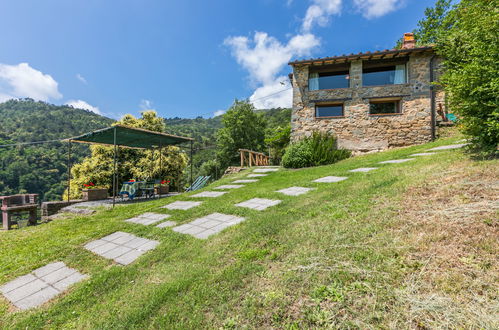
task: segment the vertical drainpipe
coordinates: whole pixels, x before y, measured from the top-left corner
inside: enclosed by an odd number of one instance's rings
[[[432,141],[436,139],[436,122],[435,105],[436,107],[435,100],[435,94],[433,82],[434,82],[434,60],[436,56],[437,55],[433,55],[430,60],[429,64],[430,76],[430,91],[431,113],[431,137]]]

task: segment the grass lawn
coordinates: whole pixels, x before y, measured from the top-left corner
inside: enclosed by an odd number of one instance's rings
[[[217,198],[188,198],[189,193],[167,199],[122,206],[86,217],[74,217],[0,234],[0,285],[51,262],[62,261],[90,277],[41,307],[21,312],[15,310],[4,298],[0,298],[0,328],[242,328],[308,328],[312,327],[369,328],[420,328],[455,327],[498,328],[498,215],[497,194],[499,175],[499,161],[473,161],[461,150],[440,151],[438,155],[418,157],[412,161],[400,164],[376,164],[381,161],[400,158],[440,145],[455,143],[460,137],[450,137],[428,144],[351,158],[332,165],[298,170],[281,170]],[[159,228],[128,223],[123,220],[145,212],[169,213],[179,225],[214,212],[246,217],[245,221],[205,240],[174,232],[169,228]],[[82,245],[116,231],[123,231],[162,242],[159,246],[127,266],[119,266],[84,249]],[[263,211],[255,211],[233,205],[256,197],[283,200],[280,204]],[[158,208],[175,200],[203,200],[203,205],[186,211]],[[274,192],[292,186],[316,188],[305,195],[293,197]],[[312,183],[314,179],[329,175],[350,177],[339,183]],[[246,171],[214,183],[205,190],[245,177]],[[360,167],[380,167],[368,173],[351,173],[347,171]]]

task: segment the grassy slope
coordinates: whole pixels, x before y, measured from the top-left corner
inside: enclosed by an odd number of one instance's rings
[[[18,231],[5,232],[0,235],[0,284],[51,262],[60,260],[92,277],[72,287],[67,294],[40,308],[16,314],[5,300],[0,300],[0,327],[132,328],[267,327],[307,327],[333,325],[344,327],[430,327],[451,325],[492,327],[497,324],[497,295],[497,259],[493,256],[497,248],[497,224],[492,221],[494,214],[482,213],[474,225],[485,233],[480,239],[464,242],[469,246],[452,259],[465,257],[474,274],[467,269],[441,267],[425,254],[442,242],[437,232],[425,233],[425,227],[417,220],[428,219],[428,211],[422,216],[419,208],[436,203],[423,189],[437,189],[446,183],[447,173],[465,179],[479,173],[498,174],[498,161],[471,162],[461,151],[446,151],[431,157],[422,157],[409,163],[379,165],[380,169],[368,174],[346,172],[350,169],[375,165],[378,161],[404,157],[432,146],[456,142],[451,138],[430,144],[352,158],[333,165],[301,170],[283,170],[216,199],[206,199],[201,206],[187,211],[168,211],[178,223],[188,222],[197,217],[216,212],[245,216],[247,220],[205,241],[175,233],[171,230],[125,223],[124,219],[148,211],[168,213],[159,207],[167,203],[164,199],[101,212],[91,217],[76,217]],[[85,243],[119,230],[162,241],[158,248],[126,267],[116,266],[82,248]],[[282,199],[282,204],[262,212],[237,208],[233,204],[255,197]],[[273,191],[290,186],[306,186],[317,188],[306,195],[289,198]],[[327,175],[349,176],[348,180],[331,184],[311,183],[313,179]],[[464,194],[466,189],[451,182],[448,190],[454,195]],[[428,278],[435,281],[432,287],[416,286]],[[441,298],[436,305],[422,298],[427,296]],[[440,270],[439,274],[428,275],[430,264]],[[215,184],[227,183],[246,174],[242,173]],[[187,199],[188,193],[167,201]],[[464,290],[452,290],[456,283]]]

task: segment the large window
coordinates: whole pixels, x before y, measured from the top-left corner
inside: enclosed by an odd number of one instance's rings
[[[398,84],[406,84],[406,64],[398,64],[396,65],[391,65],[371,67],[365,67],[363,70],[363,86],[385,85]]]
[[[371,101],[370,104],[369,111],[371,115],[376,115],[395,114],[400,113],[400,101],[398,100],[381,100],[377,101]]]
[[[314,72],[310,73],[309,78],[309,90],[335,89],[340,88],[349,88],[349,73],[347,69],[346,71],[324,72]]]
[[[315,110],[315,117],[318,118],[338,117],[342,117],[343,115],[343,104],[322,104],[316,105]]]

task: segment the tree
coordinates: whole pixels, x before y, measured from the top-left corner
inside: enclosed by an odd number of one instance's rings
[[[279,127],[271,129],[268,129],[266,134],[265,143],[270,149],[271,160],[274,165],[279,165],[286,148],[289,144],[290,140],[291,130],[290,124],[284,127]]]
[[[265,126],[265,122],[261,114],[255,113],[255,109],[253,105],[247,101],[240,101],[236,100],[229,110],[224,114],[222,119],[223,127],[217,133],[218,158],[222,166],[226,166],[237,163],[239,159],[238,149],[248,149],[256,151],[264,151]]]
[[[498,59],[499,49],[499,12],[497,8],[497,1],[487,0],[462,0],[452,13],[454,23],[447,33],[439,38],[437,49],[438,53],[443,56],[445,69],[441,81],[448,95],[451,109],[460,116],[460,122],[465,134],[469,135],[474,146],[489,155],[498,155],[497,149],[499,142],[499,63]]]
[[[117,167],[119,175],[118,180],[120,181],[138,178],[146,180],[156,179],[167,180],[175,180],[181,176],[183,171],[187,164],[187,156],[177,147],[169,146],[162,149],[162,167],[160,167],[160,154],[159,150],[141,150],[122,148],[118,148]],[[72,182],[70,194],[71,198],[77,198],[81,196],[81,190],[84,184],[91,182],[97,186],[105,187],[109,189],[112,187],[113,171],[113,159],[114,151],[113,147],[94,145],[90,146],[91,156],[84,159],[80,164],[76,164],[72,169]],[[128,113],[119,121],[115,123],[130,127],[141,128],[153,131],[162,132],[166,131],[163,119],[157,116],[156,111],[144,111],[141,118],[136,118]]]

